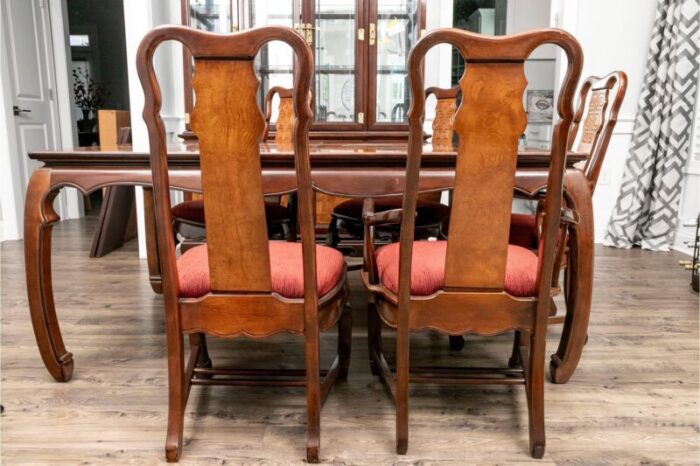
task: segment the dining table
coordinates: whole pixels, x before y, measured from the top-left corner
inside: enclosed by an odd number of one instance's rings
[[[74,372],[74,355],[65,348],[53,295],[51,256],[52,226],[60,220],[52,202],[63,187],[73,187],[86,194],[108,186],[140,186],[144,187],[145,228],[148,241],[147,256],[151,286],[158,292],[160,285],[159,259],[154,245],[155,231],[153,212],[152,177],[149,152],[126,145],[111,147],[85,147],[69,149],[32,151],[27,156],[43,164],[33,172],[27,187],[24,222],[24,252],[29,311],[38,349],[46,369],[57,382],[68,382]],[[568,245],[568,274],[565,298],[567,304],[558,349],[550,359],[550,376],[554,383],[567,383],[577,367],[587,338],[593,283],[593,217],[591,188],[582,171],[574,165],[586,159],[583,153],[569,152],[563,193],[565,205],[577,213],[578,223],[571,228]],[[339,197],[374,198],[403,195],[407,148],[406,142],[354,141],[312,141],[310,145],[312,180],[316,191]],[[265,195],[275,195],[293,192],[296,181],[294,154],[291,147],[260,143],[260,157]],[[420,193],[448,190],[454,184],[456,156],[456,148],[427,144],[423,148],[419,186]],[[545,150],[519,150],[515,180],[515,196],[535,200],[546,190],[550,153]],[[201,193],[198,144],[192,142],[168,145],[169,179],[172,189]]]

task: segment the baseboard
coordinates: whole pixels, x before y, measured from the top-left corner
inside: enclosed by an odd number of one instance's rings
[[[685,254],[692,256],[693,250],[691,246],[694,239],[694,232],[689,232],[678,229],[672,248],[672,249]],[[683,244],[687,242],[689,243],[689,245]]]

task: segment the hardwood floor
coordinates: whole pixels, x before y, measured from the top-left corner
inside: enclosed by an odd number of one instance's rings
[[[322,411],[321,456],[325,463],[342,464],[488,464],[509,462],[547,464],[697,464],[699,460],[698,353],[698,296],[689,290],[689,274],[676,264],[681,254],[597,248],[595,290],[589,340],[578,370],[568,385],[545,384],[547,445],[544,460],[532,460],[528,453],[527,414],[523,387],[435,386],[422,384],[411,389],[409,455],[400,457],[394,454],[394,408],[378,379],[369,374],[365,320],[366,295],[355,273],[352,277],[355,328],[349,381],[338,383]],[[101,259],[88,259],[94,219],[61,222],[54,230],[54,288],[65,341],[75,360],[74,380],[66,384],[55,383],[44,368],[36,348],[27,308],[21,242],[2,242],[1,395],[5,411],[0,419],[2,464],[154,464],[163,462],[167,407],[165,345],[162,300],[149,289],[146,261],[137,259],[135,241]],[[302,389],[193,387],[186,415],[185,442],[181,464],[301,464],[304,457],[304,397]],[[215,363],[300,368],[304,361],[302,339],[286,336],[263,342],[211,339],[210,350]],[[511,349],[510,335],[492,338],[470,336],[462,353],[449,353],[446,338],[424,334],[412,337],[412,362],[438,361],[442,364],[505,364]],[[322,340],[326,366],[334,349],[336,332],[329,332]],[[555,351],[560,328],[550,329],[548,355]],[[387,330],[386,347],[392,355],[393,335]]]

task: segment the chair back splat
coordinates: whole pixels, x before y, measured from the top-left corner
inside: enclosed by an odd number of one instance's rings
[[[266,125],[263,140],[267,140],[272,117],[273,107],[272,109],[273,100],[275,95],[279,95],[278,115],[275,124],[275,129],[274,142],[279,146],[291,145],[293,140],[294,120],[293,95],[293,90],[279,86],[275,86],[269,89],[265,97],[265,121]]]
[[[256,103],[256,94],[260,84],[254,72],[254,58],[261,46],[268,41],[279,40],[290,43],[299,62],[295,68],[294,110],[297,120],[294,137],[294,147],[297,169],[297,185],[289,188],[298,190],[300,223],[306,268],[315,269],[313,226],[310,222],[312,196],[309,164],[308,131],[312,116],[307,97],[310,86],[310,73],[299,71],[313,68],[313,60],[306,48],[301,46],[299,36],[282,27],[267,27],[264,34],[254,29],[232,36],[206,33],[185,27],[169,26],[155,29],[146,36],[139,51],[139,74],[144,85],[146,101],[143,115],[149,130],[158,231],[166,231],[171,223],[169,207],[167,159],[164,128],[159,112],[162,99],[153,67],[153,54],[158,44],[166,40],[178,40],[193,54],[195,65],[193,86],[197,99],[191,116],[193,129],[199,138],[202,180],[207,228],[207,241],[212,290],[232,293],[270,292],[269,256],[263,194],[281,194],[265,191],[262,181],[259,148],[265,129],[265,120]],[[165,281],[177,286],[174,246],[168,234],[159,243]],[[307,280],[307,285],[312,302],[316,293],[313,280]],[[169,294],[175,298],[178,294],[175,288]],[[315,270],[304,271],[315,278]]]
[[[614,71],[603,77],[590,76],[583,83],[579,92],[579,105],[574,116],[568,144],[569,150],[586,153],[588,156],[583,169],[593,191],[596,185],[613,131],[617,121],[617,116],[625,95],[627,86],[627,75],[622,71]],[[574,149],[577,139],[578,143]]]
[[[457,108],[457,102],[460,91],[459,85],[448,89],[433,87],[426,89],[425,94],[426,100],[430,95],[434,95],[436,99],[435,115],[432,127],[432,131],[431,141],[433,148],[437,150],[442,149],[450,150],[453,146],[454,126],[454,118]]]

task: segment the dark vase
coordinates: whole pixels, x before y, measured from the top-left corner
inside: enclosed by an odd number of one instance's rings
[[[90,109],[82,109],[83,118],[77,121],[77,125],[80,132],[91,132],[93,128],[95,123],[95,119],[90,119]]]

